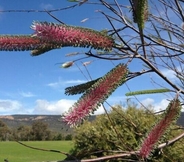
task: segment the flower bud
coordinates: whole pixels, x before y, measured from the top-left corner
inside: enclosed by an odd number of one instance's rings
[[[70,67],[75,63],[72,61],[68,62],[63,63],[61,67],[64,68],[69,68]]]

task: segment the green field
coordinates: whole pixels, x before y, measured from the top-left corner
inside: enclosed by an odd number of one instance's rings
[[[53,152],[51,152],[36,150],[29,148],[26,147],[21,145],[16,142],[0,142],[0,162],[4,162],[4,159],[8,159],[9,161],[10,162],[44,162],[53,161],[62,160],[67,157],[65,155]],[[30,146],[45,149],[52,150],[56,150],[65,152],[69,152],[69,151],[73,146],[73,142],[71,141],[30,141],[28,142],[21,142],[23,143]]]

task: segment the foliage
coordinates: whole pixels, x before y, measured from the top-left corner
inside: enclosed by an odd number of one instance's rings
[[[6,124],[2,121],[0,119],[0,141],[3,141],[7,140],[10,133],[10,131]]]
[[[68,134],[64,137],[66,138],[64,139],[68,141],[69,139],[69,141],[72,140],[72,134]]]
[[[135,104],[130,104],[124,109],[119,105],[116,106],[109,112],[108,117],[106,114],[97,116],[96,120],[92,122],[85,121],[80,127],[76,128],[75,132],[76,134],[74,138],[74,148],[71,152],[80,159],[83,158],[91,158],[114,154],[117,151],[121,152],[129,150],[129,151],[134,150],[138,150],[142,141],[147,134],[147,133],[155,124],[158,120],[162,118],[163,114],[157,115],[155,116],[150,108],[148,109],[138,108]],[[172,147],[165,148],[161,151],[159,157],[157,151],[153,152],[152,157],[153,160],[156,156],[158,161],[162,161],[164,159],[169,159],[180,160],[183,156],[183,150],[181,150],[181,143],[184,143],[184,138],[180,142],[176,142]],[[177,127],[174,122],[172,125],[172,130],[166,133],[164,137],[159,141],[162,142],[166,141],[174,137],[174,135],[181,133],[181,130],[175,130]],[[180,148],[180,150],[177,154],[177,148]]]
[[[64,138],[63,134],[59,133],[58,133],[54,135],[53,140],[57,141],[60,140],[64,140]]]
[[[87,158],[91,153],[92,152],[110,150],[127,150],[127,147],[129,150],[133,150],[139,147],[139,144],[140,140],[147,131],[150,126],[148,121],[154,122],[155,121],[155,117],[148,111],[145,112],[143,109],[138,109],[134,106],[129,105],[127,109],[123,109],[119,106],[115,107],[114,106],[112,110],[109,114],[109,116],[105,115],[101,115],[97,116],[96,120],[90,123],[91,122],[85,121],[80,127],[76,128],[76,135],[74,138],[75,144],[75,148],[78,152],[82,152],[82,156],[85,151]],[[150,118],[148,119],[147,117],[149,114]],[[101,153],[99,154],[103,154],[105,153]],[[108,119],[110,118],[111,120]],[[117,133],[118,130],[118,135]]]
[[[16,132],[15,135],[14,134],[16,140],[23,141],[27,141],[31,140],[31,128],[27,126],[22,125],[18,127]]]
[[[74,136],[68,132],[63,132],[65,131],[60,132],[60,128],[59,127],[57,132],[57,130],[54,131],[49,128],[47,122],[41,121],[40,120],[33,122],[30,126],[28,125],[19,125],[18,127],[10,128],[2,121],[0,119],[0,141],[6,141],[4,140],[11,141],[33,141],[52,140],[72,140],[72,136]]]
[[[32,133],[31,131],[32,139],[35,140],[50,140],[51,138],[51,132],[48,128],[48,124],[41,121],[35,121],[32,125]]]

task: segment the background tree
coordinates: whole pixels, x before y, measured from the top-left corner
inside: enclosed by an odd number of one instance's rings
[[[54,140],[64,140],[64,135],[61,133],[55,133],[53,139]]]
[[[1,120],[0,121],[0,140],[3,141],[8,140],[9,134],[10,136],[10,131],[7,125]]]
[[[28,126],[27,126],[21,125],[23,126],[19,126],[16,131],[16,139],[19,141],[29,141],[31,138],[31,128]]]
[[[73,138],[72,134],[68,134],[65,136],[65,140],[72,140]]]
[[[31,129],[31,139],[34,140],[39,140],[37,141],[44,140],[50,140],[51,138],[51,132],[48,127],[48,124],[44,122],[40,121],[36,121],[34,122],[33,123]]]

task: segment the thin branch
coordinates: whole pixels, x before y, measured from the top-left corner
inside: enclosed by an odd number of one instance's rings
[[[184,132],[182,133],[176,137],[171,140],[168,141],[159,145],[157,149],[161,149],[167,146],[171,145],[179,140],[184,137]]]
[[[156,68],[146,59],[144,57],[140,56],[141,61],[142,60],[150,67],[164,80],[171,86],[175,89],[183,94],[184,94],[184,90],[181,89],[173,83],[171,82],[173,81],[171,81],[166,77]]]
[[[6,12],[29,12],[27,13],[34,12],[47,12],[51,13],[52,12],[56,12],[69,9],[73,8],[77,6],[78,6],[78,4],[74,4],[76,5],[69,6],[62,8],[47,10],[48,11],[44,10],[37,10],[33,9],[27,10],[20,10],[22,9],[18,10],[20,9],[16,10],[11,9],[13,10],[0,10],[0,13],[3,12],[1,13]]]
[[[66,24],[54,16],[48,11],[46,10],[47,13],[53,18],[62,24]]]
[[[36,150],[44,151],[49,152],[53,152],[65,155],[65,156],[70,157],[76,160],[77,160],[76,157],[73,156],[65,152],[64,152],[57,150],[52,150],[51,148],[51,150],[40,148],[35,147],[27,145],[19,141],[15,141],[18,143],[28,148],[30,148]]]

